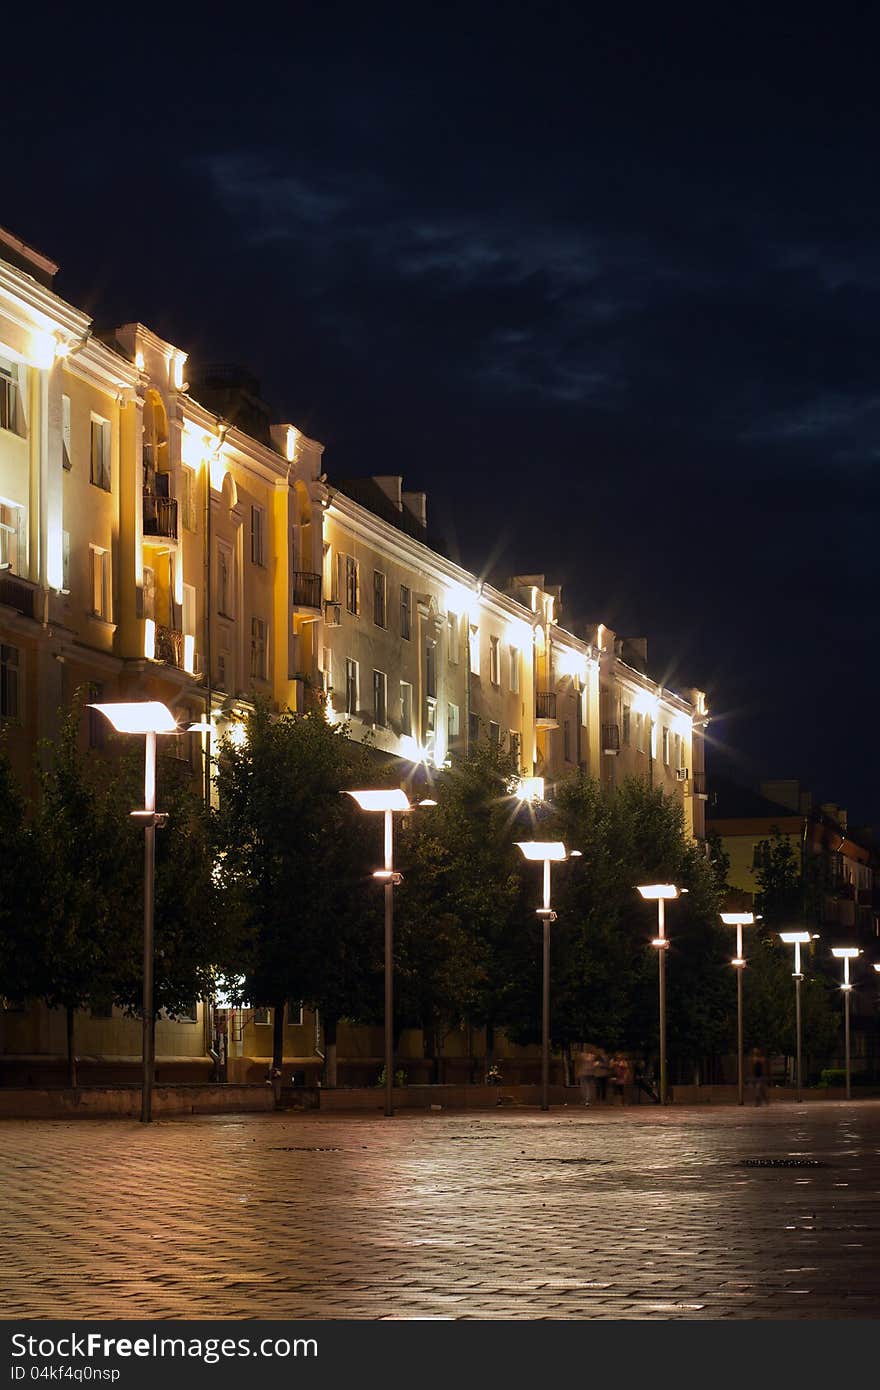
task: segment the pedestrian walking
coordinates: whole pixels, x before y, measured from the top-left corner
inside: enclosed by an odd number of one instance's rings
[[[596,1056],[593,1070],[596,1101],[604,1103],[607,1099],[608,1078],[610,1073],[610,1065],[608,1057],[604,1052],[600,1051]]]
[[[614,1100],[622,1106],[626,1104],[625,1099],[626,1086],[630,1084],[631,1076],[629,1060],[624,1055],[616,1055],[611,1064],[611,1072]]]
[[[755,1105],[768,1104],[767,1085],[767,1065],[764,1056],[756,1046],[752,1053],[752,1076],[755,1093]]]
[[[583,1050],[578,1054],[577,1065],[577,1079],[580,1086],[584,1105],[589,1106],[594,1098],[594,1078],[595,1056],[592,1050]]]

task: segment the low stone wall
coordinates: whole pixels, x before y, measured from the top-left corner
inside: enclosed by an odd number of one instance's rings
[[[141,1090],[139,1086],[118,1086],[45,1089],[11,1088],[0,1090],[0,1118],[71,1118],[106,1117],[139,1118],[141,1108]],[[154,1117],[244,1111],[270,1111],[275,1107],[272,1088],[266,1085],[238,1085],[185,1084],[173,1086],[156,1085],[153,1094],[153,1113]]]
[[[533,1107],[539,1106],[541,1101],[540,1085],[448,1085],[409,1085],[392,1089],[394,1109],[429,1109],[433,1106],[445,1109],[490,1108],[519,1105]],[[385,1093],[382,1087],[358,1088],[323,1089],[319,1091],[319,1108],[323,1111],[352,1110],[384,1110]],[[580,1101],[580,1088],[550,1085],[549,1100],[552,1105],[573,1104]]]
[[[710,1086],[676,1085],[670,1089],[672,1102],[677,1105],[726,1105],[738,1103],[738,1087],[734,1085],[714,1085]],[[846,1099],[845,1087],[805,1087],[802,1092],[803,1102],[838,1101]],[[771,1086],[767,1088],[767,1100],[769,1104],[798,1102],[798,1093],[795,1087]],[[855,1101],[880,1098],[880,1089],[866,1086],[852,1086],[851,1097]],[[755,1106],[754,1086],[747,1084],[744,1088],[744,1104]]]

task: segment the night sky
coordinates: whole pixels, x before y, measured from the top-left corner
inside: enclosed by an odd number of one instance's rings
[[[269,6],[207,7],[95,11],[3,16],[3,135],[0,221],[62,264],[57,290],[107,324],[138,318],[189,352],[193,363],[242,362],[258,376],[274,414],[326,442],[325,467],[332,478],[400,471],[407,487],[427,490],[433,531],[452,555],[479,573],[541,572],[564,587],[564,621],[604,620],[624,635],[648,635],[651,670],[671,684],[703,685],[716,716],[708,731],[740,780],[792,776],[863,821],[878,817],[875,693],[880,671],[876,594],[880,385],[880,207],[878,203],[878,24],[869,7],[502,5],[359,6],[292,4],[273,22]]]

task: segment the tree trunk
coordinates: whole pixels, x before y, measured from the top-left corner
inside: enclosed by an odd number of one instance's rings
[[[281,1072],[283,1065],[284,1032],[286,1004],[284,1000],[276,1002],[273,1009],[273,1044],[272,1067],[273,1072]]]
[[[495,1028],[494,1023],[488,1022],[485,1028],[485,1074],[487,1077],[494,1063],[495,1035]]]
[[[67,1065],[67,1083],[70,1088],[76,1088],[78,1084],[77,1065],[77,1060],[75,1052],[75,1010],[69,1006],[66,1010]]]
[[[336,1089],[338,1082],[337,1055],[337,1039],[338,1019],[334,1016],[324,1014],[324,1084],[327,1088]]]
[[[572,1083],[572,1065],[571,1046],[567,1042],[562,1048],[563,1074],[564,1085],[569,1087]]]

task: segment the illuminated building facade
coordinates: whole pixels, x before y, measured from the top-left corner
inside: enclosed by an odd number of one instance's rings
[[[158,699],[174,709],[182,728],[199,722],[202,732],[180,734],[177,749],[210,795],[212,739],[234,725],[257,693],[278,709],[308,710],[320,698],[332,719],[349,721],[353,736],[402,761],[402,775],[445,765],[485,738],[515,752],[526,796],[551,794],[554,782],[579,767],[609,783],[638,774],[683,800],[688,831],[702,835],[702,694],[684,698],[656,687],[607,627],[579,637],[561,626],[560,591],[539,575],[518,576],[496,589],[428,547],[425,497],[388,476],[329,485],[323,472],[323,447],[290,424],[272,424],[255,385],[231,369],[216,369],[191,386],[187,353],[138,323],[98,336],[89,318],[53,293],[54,263],[0,229],[0,711],[15,772],[30,793],[38,741],[56,735],[59,714],[80,687],[102,700]],[[157,1047],[165,1074],[206,1058],[211,1029],[206,1009],[194,1003],[191,1019],[158,1024]],[[36,1057],[63,1052],[63,1019],[35,1010],[4,1015],[3,1053]],[[80,1051],[125,1063],[138,1055],[138,1024],[112,1016],[81,1020]],[[234,1018],[230,1045],[243,1063],[271,1051],[271,1031],[259,1010]],[[294,1009],[288,1039],[296,1061],[317,1065],[316,1020]],[[83,744],[102,742],[99,720],[84,719]],[[351,1036],[353,1055],[371,1045]]]

